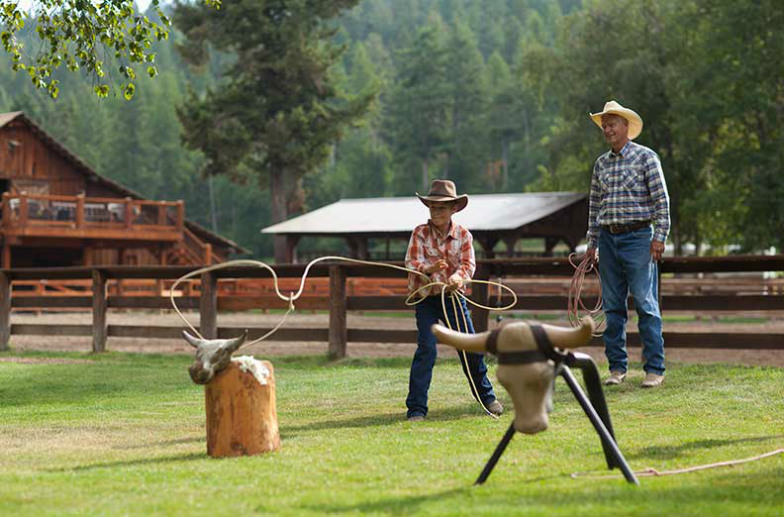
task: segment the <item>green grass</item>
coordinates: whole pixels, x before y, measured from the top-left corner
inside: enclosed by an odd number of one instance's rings
[[[549,431],[533,436],[516,435],[484,487],[471,486],[509,423],[511,412],[496,422],[478,413],[455,361],[440,361],[435,370],[429,419],[414,425],[403,420],[409,359],[348,360],[330,364],[318,357],[274,358],[282,450],[265,455],[217,460],[205,456],[203,389],[191,383],[186,371],[189,356],[110,354],[95,355],[5,352],[0,357],[19,356],[38,363],[0,363],[0,515],[355,515],[782,515],[784,511],[784,456],[683,475],[641,479],[639,488],[620,479],[570,478],[574,471],[607,474],[599,440],[565,385],[559,380]],[[606,391],[619,445],[633,468],[665,470],[748,457],[784,446],[784,369],[734,366],[670,364],[666,385],[656,390],[640,390],[638,370],[620,388]],[[508,396],[500,389],[501,400],[508,406]]]

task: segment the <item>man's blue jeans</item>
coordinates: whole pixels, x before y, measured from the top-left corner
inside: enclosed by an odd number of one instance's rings
[[[418,332],[417,347],[411,366],[409,384],[409,392],[406,400],[407,416],[425,416],[428,411],[428,392],[432,377],[432,372],[437,354],[436,339],[431,330],[431,326],[439,321],[444,323],[444,316],[440,296],[430,296],[416,306],[416,320]],[[466,353],[468,368],[482,402],[486,405],[496,399],[492,386],[487,376],[487,368],[482,354]],[[467,333],[474,333],[473,324],[464,299],[459,299],[458,308],[465,316],[466,328],[462,317],[458,311],[457,319],[451,301],[448,296],[446,300],[447,314],[452,329]],[[467,367],[463,364],[464,374]]]
[[[643,367],[646,372],[662,375],[665,369],[664,362],[664,346],[662,334],[662,323],[658,301],[657,265],[652,259],[650,253],[650,245],[652,238],[652,229],[649,227],[621,234],[614,234],[602,229],[599,238],[599,269],[602,285],[603,306],[606,317],[606,329],[603,336],[610,371],[626,372],[628,367],[626,344],[627,300],[630,292],[638,315],[638,326],[642,345]]]

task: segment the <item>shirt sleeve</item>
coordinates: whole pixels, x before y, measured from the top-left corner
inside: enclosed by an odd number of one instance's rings
[[[425,246],[424,245],[422,232],[418,226],[412,233],[408,246],[405,259],[405,265],[408,269],[412,269],[424,273],[424,268],[426,265]]]
[[[597,245],[599,232],[598,215],[601,203],[601,186],[598,177],[598,159],[594,165],[592,174],[589,198],[588,227],[586,238],[589,248],[596,247]]]
[[[465,230],[461,240],[460,265],[457,272],[465,280],[471,280],[474,274],[476,267],[475,254],[473,246],[473,239],[472,235],[469,231]]]
[[[646,181],[653,206],[654,240],[665,242],[670,230],[669,197],[660,160],[656,153],[652,152],[648,156],[645,165],[645,173]]]

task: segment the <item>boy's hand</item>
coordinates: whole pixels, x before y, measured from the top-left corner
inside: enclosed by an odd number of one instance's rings
[[[425,268],[425,273],[430,274],[447,269],[448,265],[445,259],[439,259],[439,260]]]
[[[448,290],[458,290],[462,288],[464,284],[464,281],[462,277],[456,273],[447,279]]]

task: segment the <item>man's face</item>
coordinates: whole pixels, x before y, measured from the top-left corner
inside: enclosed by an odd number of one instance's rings
[[[428,205],[430,212],[431,221],[437,226],[441,226],[446,225],[449,221],[456,208],[456,204],[453,202],[429,202]]]
[[[602,127],[606,141],[614,150],[619,151],[621,147],[623,147],[628,139],[628,121],[622,117],[612,114],[602,115]]]

